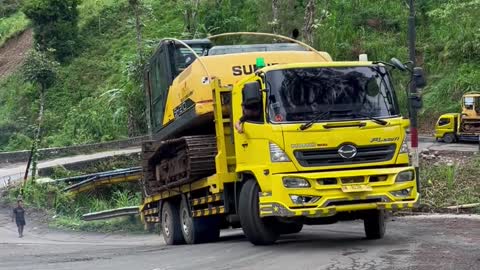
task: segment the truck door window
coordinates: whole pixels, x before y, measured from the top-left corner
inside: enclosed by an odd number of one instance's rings
[[[438,123],[439,126],[444,126],[449,124],[450,123],[450,119],[448,118],[441,118]]]
[[[254,103],[256,104],[251,104],[242,106],[243,108],[242,122],[249,121],[247,122],[252,122],[263,123],[262,104],[260,103]]]

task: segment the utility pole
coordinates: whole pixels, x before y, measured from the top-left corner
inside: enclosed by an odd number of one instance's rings
[[[410,90],[409,103],[411,107],[409,112],[411,112],[410,117],[411,148],[413,153],[413,164],[415,168],[417,185],[418,190],[419,192],[421,187],[420,184],[419,163],[418,140],[418,126],[417,111],[421,102],[418,95],[417,86],[414,77],[413,71],[410,84]],[[408,34],[409,57],[413,67],[416,67],[416,54],[415,50],[416,46],[416,40],[415,11],[414,0],[409,0]]]

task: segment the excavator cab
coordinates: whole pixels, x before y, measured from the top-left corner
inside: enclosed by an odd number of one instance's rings
[[[145,73],[145,83],[146,91],[149,91],[150,102],[152,125],[153,130],[156,131],[162,128],[165,104],[168,95],[168,91],[174,80],[179,74],[195,61],[195,55],[182,44],[172,40],[163,40],[154,54],[151,58],[149,64],[146,68]],[[208,50],[212,47],[212,43],[207,39],[199,39],[197,40],[185,40],[182,41],[192,48],[199,56],[208,55]]]
[[[462,127],[463,131],[468,132],[480,132],[480,93],[468,93],[463,96],[462,101]]]

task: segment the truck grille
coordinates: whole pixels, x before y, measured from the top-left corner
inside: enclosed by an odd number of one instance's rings
[[[301,166],[305,167],[337,165],[346,165],[364,163],[382,162],[390,160],[394,155],[396,148],[396,144],[389,144],[391,145],[373,146],[357,147],[357,153],[355,157],[350,159],[343,158],[338,152],[339,148],[335,148],[311,150],[300,150],[294,151],[294,155]]]

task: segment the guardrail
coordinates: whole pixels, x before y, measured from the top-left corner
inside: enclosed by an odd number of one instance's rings
[[[127,182],[131,182],[138,181],[142,175],[142,171],[141,167],[134,167],[132,168],[122,169],[111,171],[104,172],[93,174],[85,175],[74,177],[69,178],[59,179],[54,182],[75,183],[63,189],[65,192],[69,192],[72,195],[94,189],[99,186],[122,183]]]
[[[20,179],[22,179],[24,175],[23,173],[19,173],[17,174],[9,175],[0,177],[0,188],[3,188],[11,186]]]
[[[142,142],[148,138],[147,136],[141,136],[123,140],[119,140],[107,142],[73,146],[53,148],[38,149],[39,156],[39,160],[43,160],[51,158],[63,157],[73,155],[80,154],[84,154],[102,151],[109,150],[123,149],[136,146],[140,146]],[[0,152],[0,164],[5,163],[10,163],[25,162],[29,159],[30,151],[25,149],[24,151],[6,152]]]
[[[133,206],[131,207],[127,207],[97,212],[85,214],[82,216],[82,220],[87,221],[102,220],[120,217],[126,216],[130,216],[139,214],[139,206]]]

